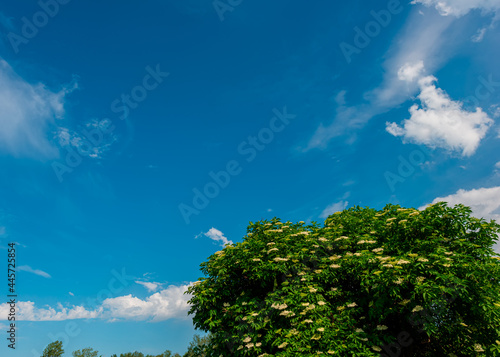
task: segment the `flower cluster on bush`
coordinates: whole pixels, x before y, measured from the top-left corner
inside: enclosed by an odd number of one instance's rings
[[[276,219],[249,224],[243,242],[227,246],[200,265],[205,276],[187,290],[194,295],[190,301],[195,327],[212,333],[211,345],[206,349],[207,356],[287,356],[294,355],[379,356],[383,346],[393,343],[400,332],[405,331],[411,338],[411,344],[406,347],[407,355],[476,355],[479,348],[488,356],[500,356],[500,261],[492,249],[500,229],[498,224],[471,217],[469,208],[462,206],[449,207],[440,202],[421,211],[388,204],[383,210],[355,207],[332,215],[326,219],[324,225],[286,222]],[[414,315],[423,311],[427,313],[421,327],[411,322]]]

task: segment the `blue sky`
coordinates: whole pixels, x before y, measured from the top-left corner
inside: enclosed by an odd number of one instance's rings
[[[242,241],[248,222],[276,217],[292,221],[322,221],[331,213],[355,205],[381,208],[389,202],[418,208],[439,200],[470,205],[477,217],[500,220],[500,95],[499,40],[500,0],[476,0],[354,1],[343,3],[322,0],[311,3],[295,1],[112,1],[27,0],[0,4],[0,248],[6,266],[8,242],[17,242],[17,275],[18,311],[16,351],[10,350],[4,337],[0,349],[1,356],[38,356],[53,339],[63,340],[66,353],[90,346],[107,356],[137,350],[147,353],[184,352],[194,333],[184,290],[200,277],[199,265],[226,243]],[[0,328],[6,332],[8,305],[0,304]],[[6,300],[7,281],[1,291]]]

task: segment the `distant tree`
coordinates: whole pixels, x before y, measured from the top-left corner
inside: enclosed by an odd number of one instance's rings
[[[388,204],[383,210],[355,207],[329,216],[323,225],[286,222],[275,219],[250,224],[243,242],[227,246],[200,265],[205,276],[190,287],[193,321],[196,328],[212,333],[206,357],[231,356],[314,356],[321,355],[377,357],[381,355],[406,357],[469,356],[500,356],[500,259],[492,248],[500,232],[500,224],[472,217],[470,208],[460,205],[449,207],[443,201],[421,211]]]
[[[146,355],[146,357],[180,357],[182,356],[177,353],[173,354],[172,353],[170,350],[167,350],[161,354],[157,355]]]
[[[43,352],[43,353],[42,357],[60,357],[63,355],[64,351],[62,347],[62,342],[60,341],[56,341],[51,343],[47,346]]]
[[[210,335],[209,335],[202,337],[198,336],[200,335],[195,334],[193,338],[193,341],[191,341],[188,347],[188,351],[181,357],[205,357],[206,353],[205,349],[209,345],[211,337]]]
[[[181,357],[181,355],[177,353],[173,354],[172,353],[170,350],[166,350],[164,353],[157,356],[155,357]]]
[[[89,348],[83,348],[85,349],[75,351],[72,353],[73,357],[98,357],[98,351],[94,351],[93,348],[87,347]]]
[[[124,354],[120,354],[120,357],[144,357],[144,354],[141,352],[136,351],[134,352],[129,352]]]

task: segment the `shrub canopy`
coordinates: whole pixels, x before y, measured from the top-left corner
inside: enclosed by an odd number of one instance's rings
[[[498,237],[500,225],[473,217],[469,208],[462,205],[449,207],[444,203],[437,203],[421,211],[388,204],[383,210],[355,207],[330,215],[323,225],[283,222],[276,218],[249,224],[243,242],[227,246],[200,265],[204,276],[186,291],[192,294],[190,311],[196,328],[213,334],[205,352],[207,356],[314,356],[320,355],[353,356],[500,356],[500,262],[492,247]]]

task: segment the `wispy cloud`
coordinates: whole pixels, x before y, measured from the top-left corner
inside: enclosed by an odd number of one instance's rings
[[[232,241],[227,239],[221,231],[215,228],[211,228],[208,232],[197,235],[196,238],[198,238],[203,235],[217,242],[221,242],[221,246],[230,245],[234,243]]]
[[[159,288],[161,284],[160,283],[150,282],[138,281],[136,281],[134,282],[143,286],[150,292],[154,292]]]
[[[48,134],[54,125],[56,120],[64,115],[64,97],[68,90],[64,89],[58,92],[54,92],[48,89],[42,84],[32,84],[19,77],[5,60],[0,58],[0,110],[0,150],[8,153],[16,157],[27,157],[41,159],[53,158],[58,156],[58,149],[50,142]]]
[[[348,201],[341,201],[332,204],[326,207],[322,212],[319,217],[323,219],[325,219],[332,214],[343,210],[347,207],[348,203]]]
[[[473,113],[463,109],[463,104],[459,101],[454,101],[441,89],[436,87],[434,83],[437,79],[431,75],[418,79],[420,90],[418,97],[421,103],[420,107],[416,104],[409,109],[411,117],[403,121],[402,126],[399,126],[395,123],[386,122],[386,131],[395,136],[401,136],[403,140],[425,145],[433,148],[438,147],[453,151],[459,151],[464,156],[472,156],[494,121],[479,107]],[[399,70],[401,80],[412,81],[418,77],[423,70],[423,65],[420,61],[416,66],[406,65]]]
[[[46,278],[51,278],[51,275],[43,271],[38,269],[34,269],[27,265],[17,266],[17,270],[29,272]]]
[[[104,153],[110,150],[111,146],[118,140],[116,135],[112,133],[108,133],[108,128],[112,126],[111,121],[108,119],[99,120],[93,119],[85,123],[79,132],[63,127],[58,128],[55,134],[55,138],[61,148],[73,148],[80,154],[89,158],[98,159],[102,158]],[[97,141],[93,138],[91,133],[99,133],[99,137]],[[106,136],[102,133],[107,133]]]

